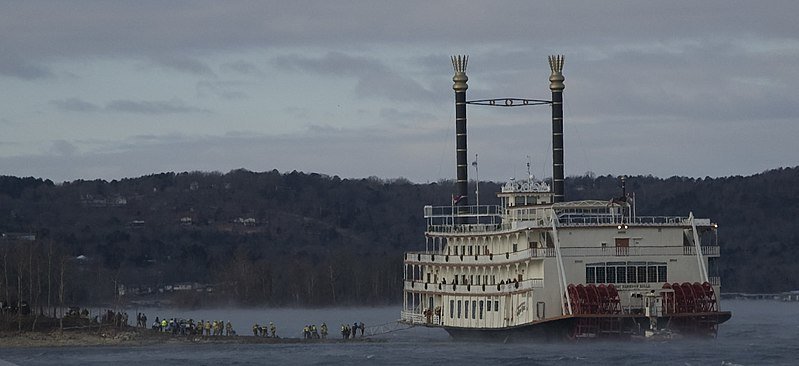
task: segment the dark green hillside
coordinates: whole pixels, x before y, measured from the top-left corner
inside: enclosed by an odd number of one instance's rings
[[[405,180],[349,179],[304,173],[254,172],[239,169],[226,174],[200,172],[159,174],[110,182],[80,180],[57,185],[42,179],[0,177],[0,232],[7,234],[0,242],[0,300],[21,298],[33,304],[56,303],[63,268],[64,303],[113,301],[115,285],[124,284],[129,293],[184,283],[208,284],[214,293],[184,291],[178,299],[190,306],[210,302],[282,305],[374,304],[400,301],[403,251],[424,248],[422,205],[449,205],[453,183],[413,184]],[[628,190],[636,193],[639,215],[687,215],[691,210],[699,217],[710,217],[721,226],[722,274],[724,291],[779,291],[799,288],[798,248],[799,169],[787,167],[748,177],[694,179],[677,177],[665,179],[641,176],[628,178]],[[619,194],[618,179],[608,176],[567,178],[567,199],[595,198],[604,200]],[[481,192],[497,192],[499,184],[481,183]],[[493,203],[485,193],[480,203]],[[30,241],[24,234],[36,234],[36,241]]]

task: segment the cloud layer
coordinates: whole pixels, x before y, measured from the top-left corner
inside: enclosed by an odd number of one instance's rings
[[[796,1],[740,2],[732,6],[725,1],[653,3],[618,1],[463,3],[458,1],[383,3],[364,1],[340,2],[156,2],[45,1],[16,3],[0,12],[0,123],[10,127],[0,140],[0,166],[4,174],[41,176],[56,179],[132,176],[166,170],[297,169],[349,176],[404,176],[420,182],[454,175],[453,118],[450,54],[469,53],[469,98],[511,97],[548,98],[546,54],[566,53],[566,169],[568,174],[595,173],[711,176],[753,173],[799,162],[791,147],[799,133],[799,72],[799,38],[793,17],[799,10]],[[541,177],[549,174],[549,117],[547,109],[504,110],[469,107],[469,154],[479,153],[481,178],[502,179],[523,173],[528,154]]]

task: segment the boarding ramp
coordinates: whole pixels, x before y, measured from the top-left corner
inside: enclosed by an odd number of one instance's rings
[[[411,324],[403,323],[400,320],[386,323],[373,326],[366,326],[365,328],[364,337],[370,337],[382,335],[390,333],[409,329],[415,326]]]

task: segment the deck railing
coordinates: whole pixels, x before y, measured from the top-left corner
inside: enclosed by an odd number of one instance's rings
[[[490,295],[498,295],[530,290],[544,287],[544,279],[530,279],[522,281],[499,284],[478,284],[428,283],[420,281],[404,281],[404,287],[405,291],[412,292],[433,292],[441,294],[448,294],[452,295],[459,294],[466,294],[475,295],[479,294]]]
[[[434,264],[453,264],[476,265],[511,263],[521,260],[554,257],[555,253],[554,248],[529,248],[522,251],[491,254],[487,255],[449,255],[436,252],[407,252],[405,256],[405,263]],[[561,248],[562,257],[625,257],[648,256],[695,256],[695,246],[648,246],[608,247],[567,247]],[[701,246],[703,256],[719,256],[720,250],[718,246]]]
[[[548,218],[550,214],[542,213],[539,208],[529,212],[522,210],[507,210],[503,215],[501,206],[425,206],[424,213],[427,223],[427,233],[465,233],[498,232],[511,230],[521,225],[534,228],[547,228],[551,226]],[[558,211],[559,227],[580,227],[603,226],[635,225],[642,226],[690,226],[691,222],[688,217],[674,216],[639,216],[633,217],[603,213],[597,214],[591,213],[587,214]],[[695,225],[700,226],[710,226],[712,222],[708,219],[695,219]]]

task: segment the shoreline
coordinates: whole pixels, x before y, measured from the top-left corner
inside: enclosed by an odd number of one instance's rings
[[[125,347],[148,346],[167,344],[293,344],[299,343],[312,344],[377,342],[385,342],[385,340],[366,338],[343,339],[339,338],[317,339],[287,338],[269,338],[250,336],[179,336],[147,329],[130,327],[120,329],[111,327],[103,329],[77,329],[45,331],[28,331],[18,332],[6,331],[0,332],[0,348],[70,347],[109,346],[121,346]]]

